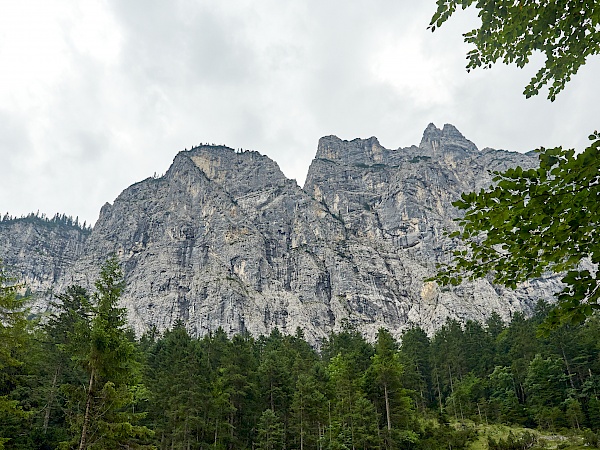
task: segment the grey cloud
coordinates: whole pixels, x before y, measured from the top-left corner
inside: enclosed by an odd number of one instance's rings
[[[2,158],[2,163],[4,171],[4,175],[10,174],[15,165],[14,162],[25,157],[33,151],[28,131],[26,118],[9,112],[5,110],[0,109],[0,154]]]
[[[34,156],[34,152],[28,132],[25,118],[15,116],[4,110],[0,110],[0,157],[2,168],[2,174],[0,178],[0,215],[8,212],[13,215],[20,215],[24,213],[23,209],[14,207],[26,202],[27,193],[30,183],[29,176],[33,171],[32,164]]]
[[[253,49],[247,46],[238,36],[239,32],[236,21],[230,21],[211,10],[206,2],[181,2],[173,3],[137,1],[129,2],[111,1],[115,16],[122,26],[124,41],[122,56],[122,69],[150,82],[182,88],[188,83],[207,83],[219,85],[225,83],[235,83],[253,75]]]
[[[544,99],[525,100],[521,93],[529,77],[525,72],[501,66],[468,74],[464,70],[466,49],[460,35],[474,26],[473,13],[462,12],[433,34],[426,29],[436,2],[362,1],[266,0],[243,3],[183,0],[175,2],[110,0],[107,4],[117,27],[108,31],[122,37],[119,57],[109,65],[71,43],[68,67],[61,82],[47,90],[49,100],[31,117],[21,117],[18,111],[6,110],[0,117],[0,148],[4,167],[10,167],[10,177],[0,181],[0,207],[16,213],[38,210],[74,214],[93,222],[103,202],[111,201],[128,185],[155,173],[164,173],[177,151],[204,141],[257,150],[275,159],[286,175],[302,183],[321,135],[335,134],[345,139],[376,135],[384,146],[398,148],[418,143],[428,122],[452,123],[479,147],[492,146],[524,151],[550,143],[571,145],[573,135],[585,138],[594,127],[600,90],[595,80],[600,64],[590,60],[553,105]],[[420,92],[374,77],[373,56],[384,46],[396,43],[415,46],[433,62],[443,99],[431,94],[431,102],[418,102]],[[398,58],[398,77],[416,71],[415,62]],[[28,177],[28,189],[15,188],[24,177]],[[21,156],[16,156],[8,149],[16,149]]]

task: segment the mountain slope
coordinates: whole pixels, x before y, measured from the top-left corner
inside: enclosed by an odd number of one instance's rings
[[[429,331],[438,328],[448,317],[483,320],[494,309],[507,319],[514,311],[529,311],[538,298],[549,298],[556,285],[551,281],[530,283],[513,292],[496,287],[484,279],[455,288],[440,288],[434,283],[423,283],[423,279],[434,273],[436,262],[445,261],[456,244],[443,235],[444,229],[452,229],[457,212],[451,204],[462,192],[489,186],[492,178],[488,172],[514,166],[531,167],[538,164],[534,156],[488,149],[480,151],[450,124],[441,129],[429,125],[419,146],[388,151],[375,138],[344,141],[332,135],[321,139],[303,189],[284,176],[275,162],[255,152],[239,152],[220,146],[203,146],[179,153],[164,177],[147,179],[126,189],[111,205],[106,203],[90,236],[51,282],[35,287],[61,289],[74,282],[90,287],[104,258],[115,252],[122,262],[128,284],[123,303],[128,308],[130,321],[139,334],[152,325],[167,329],[178,319],[184,320],[192,333],[202,335],[221,326],[229,333],[248,331],[257,335],[277,327],[290,334],[299,326],[313,343],[347,321],[355,325],[372,338],[380,326],[399,334],[409,323],[418,323]],[[19,257],[14,249],[22,244],[13,241],[2,248],[14,265],[25,265],[30,256]],[[39,310],[48,303],[39,301]]]

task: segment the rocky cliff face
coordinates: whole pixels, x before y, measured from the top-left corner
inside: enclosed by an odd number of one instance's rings
[[[507,319],[515,311],[529,311],[540,296],[548,298],[555,287],[551,281],[532,283],[510,292],[482,280],[455,288],[443,288],[422,280],[434,273],[436,262],[445,261],[456,244],[443,235],[444,229],[452,229],[457,212],[450,204],[463,192],[489,186],[491,179],[489,172],[514,166],[531,167],[538,163],[533,156],[487,149],[481,151],[449,124],[441,130],[430,124],[419,146],[388,151],[375,138],[344,141],[332,135],[321,139],[303,189],[284,176],[275,162],[255,152],[237,152],[225,147],[203,146],[179,153],[167,173],[162,178],[145,180],[126,189],[111,205],[106,203],[89,238],[41,236],[38,245],[72,249],[67,257],[50,256],[43,268],[34,268],[32,251],[22,252],[23,244],[12,237],[13,231],[0,228],[2,250],[12,265],[22,265],[30,280],[45,274],[35,288],[41,290],[52,286],[59,290],[74,282],[91,287],[102,261],[115,252],[122,262],[127,281],[123,304],[128,308],[130,321],[139,334],[153,324],[162,330],[182,318],[192,333],[200,335],[221,326],[228,332],[268,333],[274,326],[291,333],[300,326],[313,343],[348,320],[372,338],[382,325],[397,334],[412,322],[432,331],[448,318],[484,320],[494,309]]]
[[[55,284],[63,278],[66,272],[83,253],[90,231],[80,227],[31,216],[26,218],[9,219],[0,221],[0,259],[10,272],[28,287],[30,291],[40,294],[49,292]]]

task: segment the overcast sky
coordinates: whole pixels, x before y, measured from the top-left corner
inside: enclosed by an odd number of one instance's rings
[[[523,70],[503,65],[467,73],[465,69],[467,47],[460,36],[478,23],[474,12],[461,12],[434,34],[426,29],[435,7],[435,0],[249,0],[233,1],[81,0],[0,0],[0,212],[19,215],[38,210],[51,216],[60,211],[94,224],[101,206],[134,182],[166,171],[177,152],[202,142],[256,150],[276,160],[285,174],[302,185],[321,136],[334,134],[343,139],[376,136],[387,149],[418,144],[427,123],[451,123],[478,146],[527,151],[538,147],[562,145],[583,150],[590,132],[599,128],[600,61],[591,59],[553,104],[543,96],[526,100],[521,92],[541,62]]]

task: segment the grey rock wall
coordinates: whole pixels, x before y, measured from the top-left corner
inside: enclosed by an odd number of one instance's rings
[[[19,219],[0,221],[0,259],[12,275],[27,286],[31,292],[47,294],[61,279],[78,258],[83,254],[86,247],[89,232],[77,227],[54,223],[34,217]]]
[[[344,141],[334,136],[321,138],[303,189],[285,177],[275,162],[256,152],[238,152],[222,146],[203,146],[179,153],[164,177],[147,179],[127,188],[112,204],[105,204],[90,236],[42,234],[26,242],[14,236],[16,230],[0,228],[0,249],[38,292],[51,287],[58,291],[75,282],[91,288],[101,264],[111,253],[119,255],[128,285],[122,304],[128,308],[130,323],[139,334],[153,325],[164,330],[181,318],[194,335],[202,335],[221,326],[229,333],[245,331],[258,335],[276,328],[292,334],[298,326],[302,328],[313,343],[348,320],[372,339],[379,327],[386,327],[396,335],[415,322],[432,332],[449,318],[483,320],[494,310],[507,320],[516,311],[529,312],[539,298],[550,298],[558,283],[552,280],[535,281],[510,292],[483,280],[450,289],[422,280],[435,272],[435,263],[446,261],[457,244],[444,236],[444,230],[453,230],[458,212],[451,204],[462,192],[487,187],[491,182],[490,170],[502,170],[512,166],[533,167],[538,163],[534,156],[488,149],[480,150],[449,124],[441,130],[430,124],[419,146],[393,150],[383,148],[375,138]],[[48,298],[41,295],[36,307],[43,312]],[[43,260],[36,260],[35,253],[50,248]]]

